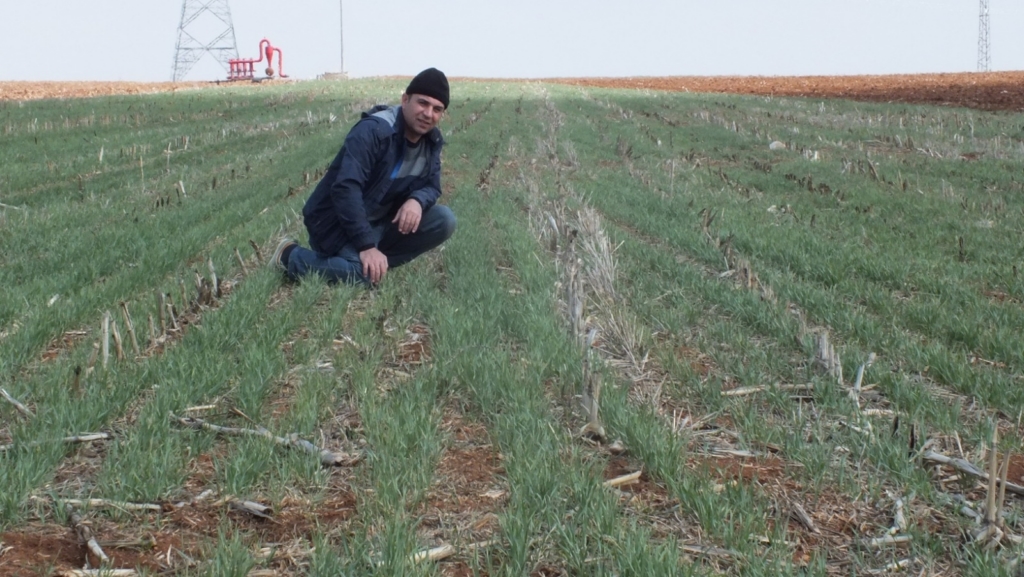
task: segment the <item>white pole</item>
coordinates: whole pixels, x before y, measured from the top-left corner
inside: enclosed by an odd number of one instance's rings
[[[338,16],[340,20],[340,26],[338,29],[338,36],[341,40],[341,68],[340,73],[345,75],[345,17],[343,5],[345,0],[338,0]]]

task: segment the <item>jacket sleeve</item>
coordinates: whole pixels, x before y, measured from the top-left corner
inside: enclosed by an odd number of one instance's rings
[[[428,174],[428,186],[414,191],[408,197],[417,200],[422,207],[424,212],[430,209],[437,201],[441,193],[441,185],[440,181],[441,169],[441,151],[439,150],[433,156],[429,173]]]
[[[375,123],[371,120],[363,120],[355,125],[346,137],[339,169],[336,178],[331,187],[331,198],[342,229],[353,244],[361,251],[375,246],[365,208],[363,192],[371,185],[369,181],[381,147],[381,138],[375,130]]]

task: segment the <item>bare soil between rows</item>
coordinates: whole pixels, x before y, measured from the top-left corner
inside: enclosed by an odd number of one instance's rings
[[[993,111],[1024,111],[1024,71],[1007,72],[837,76],[705,76],[574,78],[549,78],[542,81],[580,86],[704,93],[718,93],[819,98],[836,98],[863,101],[912,103],[964,107]],[[44,99],[60,99],[186,91],[212,87],[225,86],[224,82],[145,83],[123,82],[42,82],[10,81],[0,83],[0,100],[17,101]],[[469,78],[452,79],[467,82],[485,80]],[[278,80],[264,83],[268,85],[285,82]],[[510,79],[486,79],[497,81]]]

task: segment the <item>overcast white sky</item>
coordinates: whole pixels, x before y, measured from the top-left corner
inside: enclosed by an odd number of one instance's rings
[[[412,75],[432,65],[452,76],[503,77],[671,75],[796,75],[960,72],[977,70],[978,0],[452,0],[344,0],[345,67],[351,76]],[[182,0],[0,0],[0,80],[104,80],[163,81],[171,78]],[[240,57],[256,57],[259,40],[265,36],[284,51],[284,72],[295,78],[311,78],[340,69],[340,0],[229,0]],[[992,70],[1024,70],[1024,0],[990,0]],[[227,74],[208,56],[185,79],[211,81]]]

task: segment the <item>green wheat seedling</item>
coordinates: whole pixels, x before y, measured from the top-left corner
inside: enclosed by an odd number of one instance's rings
[[[168,500],[190,498],[199,457],[213,460],[209,486],[275,503],[306,502],[310,510],[353,494],[351,515],[295,535],[312,574],[441,574],[467,567],[481,574],[824,574],[891,570],[1012,574],[1019,551],[964,542],[972,523],[955,504],[949,469],[921,462],[922,449],[981,463],[993,421],[1008,436],[1021,406],[1023,264],[1020,116],[911,105],[570,88],[538,83],[453,82],[453,100],[445,121],[444,196],[460,220],[458,233],[437,253],[393,272],[379,290],[283,283],[279,275],[259,267],[279,233],[301,233],[300,207],[362,109],[401,94],[400,79],[213,89],[165,95],[1,104],[0,279],[8,289],[0,303],[0,385],[29,410],[0,401],[0,479],[0,525],[16,532],[30,516],[45,524],[63,522],[31,497]],[[449,413],[483,427],[496,462],[494,524],[482,549],[459,539],[478,511],[440,511],[441,529],[426,519],[452,439],[442,431]],[[367,458],[353,467],[323,469],[312,458],[259,438],[223,437],[178,426],[166,414],[205,404],[209,422],[361,448]],[[204,529],[189,574],[242,574],[255,567],[263,535],[230,516]],[[601,445],[580,438],[583,363],[590,353],[601,353],[588,374],[600,377]],[[573,339],[566,302],[566,234],[574,228],[585,297]],[[429,327],[430,360],[414,369],[394,364],[404,329],[414,322]],[[602,485],[611,465],[644,471],[643,481],[622,491]],[[177,331],[161,326],[157,292],[188,313]],[[209,261],[227,292],[213,303],[201,297],[194,277],[210,278]],[[900,545],[871,545],[895,525],[895,498],[904,503]],[[447,561],[417,561],[414,554],[445,544],[456,551]],[[92,430],[112,436],[83,448],[63,438]],[[826,368],[815,360],[826,333],[838,364]],[[1007,529],[1019,535],[1019,508],[1007,497]],[[957,485],[974,504],[978,485],[966,478]],[[121,302],[129,312],[141,350],[136,354]],[[144,527],[142,513],[107,518]],[[103,363],[104,323],[111,334],[106,370]],[[596,329],[590,350],[580,345]]]
[[[581,520],[575,521],[567,528],[550,511],[568,479],[560,479],[554,471],[564,466],[558,448],[568,440],[544,424],[550,419],[543,408],[543,398],[531,393],[527,383],[539,383],[543,380],[529,374],[517,375],[509,358],[460,355],[440,365],[438,370],[456,375],[489,422],[494,422],[498,441],[503,448],[512,496],[511,509],[502,521],[503,531],[509,541],[507,567],[513,574],[517,567],[527,570],[547,555],[543,541],[537,542],[537,532],[548,526],[562,535]],[[553,320],[554,305],[547,298],[553,278],[550,271],[531,265],[532,260],[512,259],[520,268],[514,278],[503,279],[491,271],[493,267],[478,267],[471,264],[474,260],[488,257],[487,252],[458,250],[453,246],[447,254],[450,270],[466,273],[452,275],[449,287],[456,292],[456,302],[468,303],[470,307],[498,305],[498,296],[508,293],[509,282],[518,283],[529,289],[536,285],[539,290],[525,290],[520,293],[525,299],[521,310],[528,311],[526,315],[507,316],[499,310],[492,310],[502,324],[508,327],[513,338],[518,334],[537,334],[531,326],[546,327],[544,330],[568,345],[564,332]],[[481,323],[461,329],[452,326],[453,315],[437,310],[438,319],[433,322],[440,357],[453,346],[457,351],[468,338],[471,342],[483,336],[487,325]],[[530,357],[540,354],[530,371],[549,371],[563,364],[549,351],[528,347],[522,351]],[[508,238],[513,244],[503,244],[510,252],[495,250],[495,256],[514,254],[520,249],[535,250],[528,239]],[[569,486],[594,486],[593,476],[583,475]],[[583,509],[580,514],[597,515],[600,509],[585,513],[603,502],[607,505],[610,495],[603,495],[603,499]],[[469,223],[467,234],[477,234],[488,229]],[[562,545],[564,554],[575,558],[570,540]],[[482,273],[492,277],[485,283],[474,282]],[[493,244],[485,242],[463,245],[484,248]],[[464,290],[471,290],[468,300],[457,296]],[[502,415],[487,416],[500,406]],[[469,211],[472,206],[459,204]]]
[[[628,390],[636,388],[634,375],[643,377],[647,354],[641,352],[644,346],[642,332],[638,331],[634,321],[625,321],[620,313],[610,312],[622,300],[616,288],[615,273],[616,267],[610,244],[604,236],[598,217],[586,208],[580,211],[578,220],[570,222],[551,216],[564,214],[566,210],[556,206],[547,217],[551,220],[551,228],[557,235],[560,230],[570,230],[574,236],[568,238],[565,249],[556,242],[550,243],[553,251],[568,259],[560,268],[571,277],[562,284],[571,287],[576,286],[573,280],[578,273],[575,243],[577,237],[584,248],[587,285],[594,294],[588,301],[587,318],[607,334],[604,339],[611,355],[619,359],[630,377]],[[664,441],[664,427],[659,425],[660,417],[649,409],[633,410],[622,410],[630,405],[621,391],[611,397],[615,400],[607,406],[616,419],[620,431],[624,433],[648,466],[677,491],[682,489],[673,481],[683,475],[682,462],[679,458],[685,453],[684,445]],[[536,198],[539,187],[526,184],[533,202],[539,204],[543,200]],[[570,303],[568,307],[571,322],[579,314]],[[579,199],[571,198],[577,206],[586,204]],[[571,303],[575,295],[570,290],[567,301]],[[712,522],[710,516],[701,520],[707,524]],[[570,335],[576,333],[580,329],[572,329]]]
[[[142,192],[116,175],[109,159],[99,170],[94,190],[103,190],[102,202],[65,202],[58,182],[52,191],[43,190],[26,193],[24,218],[5,233],[5,245],[13,249],[5,255],[3,273],[19,291],[5,306],[27,302],[28,295],[45,295],[43,305],[55,296],[57,300],[44,309],[48,320],[13,316],[13,311],[0,311],[0,325],[29,326],[30,330],[9,331],[7,353],[19,356],[4,358],[19,368],[26,360],[30,350],[46,341],[44,331],[55,333],[55,325],[67,330],[84,321],[83,314],[93,306],[105,306],[130,297],[131,291],[167,274],[214,236],[250,220],[272,197],[283,198],[289,185],[267,186],[252,178],[269,170],[281,176],[288,173],[298,184],[302,176],[318,168],[305,160],[300,168],[288,162],[274,166],[272,157],[283,148],[281,143],[254,150],[249,142],[231,142],[227,149],[211,151],[203,139],[189,138],[190,148],[181,159],[182,165],[196,171],[201,184],[179,174],[161,175],[156,193]],[[48,235],[45,242],[22,246],[20,239],[44,220],[51,226],[90,235],[89,242],[77,242],[65,235]],[[317,125],[321,138],[294,143],[310,151],[320,149],[331,139],[330,125]],[[212,170],[223,171],[220,187],[212,186],[203,174]],[[133,245],[131,253],[94,250],[102,246]],[[192,194],[185,199],[175,190],[182,181]],[[203,166],[205,160],[219,157],[227,165]],[[33,173],[16,162],[12,171]],[[105,278],[102,287],[93,287],[93,278]],[[137,158],[126,161],[138,174]],[[210,220],[203,215],[220,213],[220,219]],[[142,132],[146,136],[164,140],[164,136]],[[184,225],[189,235],[176,234]],[[297,114],[291,122],[304,124]],[[129,226],[112,225],[128,220]],[[188,125],[174,128],[188,131]],[[163,201],[169,192],[173,200]],[[229,207],[238,212],[224,213]],[[252,195],[254,184],[259,194]],[[22,277],[28,282],[13,282]],[[132,144],[133,151],[143,148]]]

